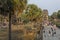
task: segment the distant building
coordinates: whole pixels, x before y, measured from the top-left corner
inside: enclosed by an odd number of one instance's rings
[[[44,14],[43,19],[43,24],[47,25],[49,23],[48,20],[48,10],[46,9],[43,10],[43,16]]]

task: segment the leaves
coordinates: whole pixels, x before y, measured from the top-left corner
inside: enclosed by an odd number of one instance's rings
[[[19,10],[17,11],[21,12],[25,9],[27,2],[27,0],[0,0],[0,5],[1,5],[0,9],[1,13],[0,14],[3,14],[6,15],[4,14],[8,15],[9,11],[15,12],[13,11],[16,10],[14,11]]]
[[[60,9],[57,14],[57,16],[60,20]]]
[[[33,4],[29,4],[27,7],[26,11],[28,11],[27,14],[28,14],[27,17],[31,20],[35,19],[37,16],[41,16],[42,12],[42,10],[35,5]]]
[[[14,8],[21,11],[22,10],[24,10],[27,3],[27,0],[13,0],[14,6]]]
[[[60,26],[60,10],[57,11],[59,12],[53,12],[53,14],[52,14],[50,19],[52,23],[58,25],[56,26]]]
[[[43,17],[43,15],[42,10],[35,5],[33,4],[29,4],[26,9],[27,10],[23,10],[26,12],[22,13],[21,17],[23,21],[24,19],[24,22],[27,21],[25,22],[29,21],[27,22],[32,21],[30,22],[35,21],[37,22],[38,20],[41,24]]]
[[[5,15],[3,16],[7,16],[9,13],[10,12],[13,10],[13,5],[11,1],[12,0],[5,0],[7,1],[3,0],[0,0],[1,5],[0,9],[1,13],[0,14]]]

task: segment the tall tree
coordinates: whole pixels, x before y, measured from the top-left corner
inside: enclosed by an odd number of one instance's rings
[[[42,10],[35,5],[33,4],[29,4],[27,7],[25,14],[26,13],[27,14],[27,18],[32,21],[33,20],[35,19],[36,21],[36,18],[40,18],[38,17],[42,15]]]
[[[22,13],[24,9],[25,9],[27,4],[27,0],[0,0],[0,11],[1,13],[0,14],[8,15],[9,9],[10,7],[10,10],[14,11],[18,12],[17,11]]]
[[[27,3],[27,0],[13,0],[14,6],[14,11],[17,16],[21,16],[21,14],[26,7]]]
[[[9,40],[11,40],[11,15],[13,12],[13,5],[12,0],[0,0],[0,6],[1,4],[0,9],[1,14],[0,12],[0,14],[3,16],[9,16]]]
[[[5,16],[6,16],[10,13],[8,12],[13,10],[13,5],[11,1],[12,0],[7,1],[9,0],[0,0],[0,12],[1,10],[0,14],[4,15]]]
[[[15,11],[18,12],[17,11],[21,13],[22,13],[25,8],[26,4],[27,4],[27,0],[0,0],[0,14],[4,16],[5,16],[9,15],[9,40],[11,40],[11,18],[12,16],[11,15],[16,13],[14,13]],[[19,13],[17,13],[17,14],[18,14]]]

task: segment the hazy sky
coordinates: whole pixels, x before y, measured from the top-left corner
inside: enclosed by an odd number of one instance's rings
[[[60,0],[28,0],[28,4],[35,4],[42,9],[47,9],[49,11],[49,15],[50,15],[55,11],[59,10],[60,8]]]

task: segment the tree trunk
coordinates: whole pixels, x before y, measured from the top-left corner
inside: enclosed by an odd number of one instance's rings
[[[11,11],[9,14],[9,40],[11,40]]]

